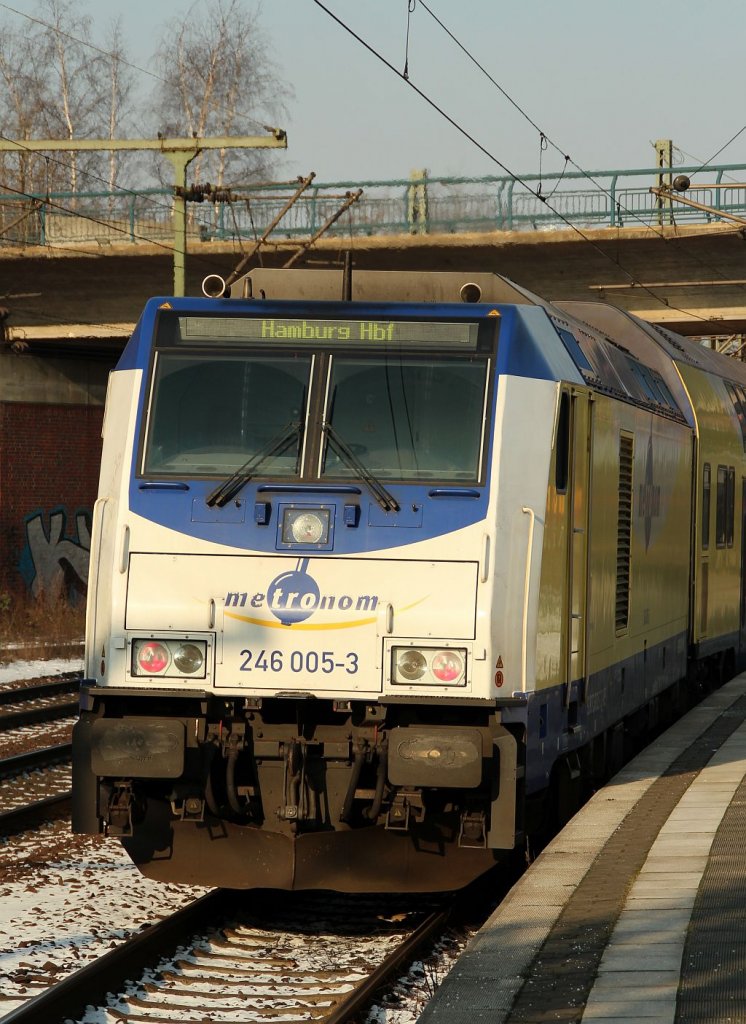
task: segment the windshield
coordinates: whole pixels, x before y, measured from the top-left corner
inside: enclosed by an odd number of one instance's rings
[[[484,406],[488,364],[486,358],[418,358],[389,355],[384,358],[334,357],[331,365],[327,421],[361,463],[378,478],[416,480],[477,481],[480,475]],[[356,471],[327,443],[322,464],[322,477],[352,477]]]
[[[157,359],[143,470],[146,474],[203,475],[230,475],[260,453],[290,422],[303,422],[311,361],[310,355],[284,358],[262,354],[210,355],[202,353],[179,354],[160,351]],[[261,473],[285,477],[299,474],[299,434],[280,452],[263,461]]]

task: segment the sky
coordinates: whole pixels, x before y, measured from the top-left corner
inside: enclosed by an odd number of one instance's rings
[[[566,154],[587,171],[655,166],[654,139],[672,138],[679,164],[697,164],[710,158],[745,125],[742,43],[746,29],[746,6],[742,0],[678,0],[677,4],[651,4],[649,0],[530,0],[508,3],[503,0],[415,0],[409,19],[409,47],[406,51],[408,0],[323,0],[326,6],[392,64],[399,74],[386,67],[312,0],[262,0],[260,19],[279,78],[294,91],[280,126],[288,131],[288,149],[280,165],[290,176],[314,170],[321,182],[406,178],[413,170],[426,169],[433,176],[471,176],[560,172]],[[169,18],[184,18],[193,5],[187,0],[78,0],[76,7],[93,18],[93,39],[103,42],[109,22],[120,16],[132,61],[151,70],[154,46]],[[531,125],[445,33],[429,12],[433,13],[535,123]],[[746,130],[717,157],[723,163],[746,163]],[[480,144],[470,142],[410,87],[423,91]],[[9,0],[8,5],[25,14],[38,14],[37,0]],[[0,22],[23,23],[24,19],[0,4]],[[541,131],[555,146],[541,151]],[[408,51],[409,84],[401,78]],[[139,75],[148,90],[154,81]],[[210,9],[213,0],[196,8]]]

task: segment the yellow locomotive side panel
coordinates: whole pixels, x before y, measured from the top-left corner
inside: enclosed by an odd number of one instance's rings
[[[740,585],[742,534],[742,480],[746,474],[743,439],[735,410],[724,381],[681,362],[678,367],[694,408],[697,430],[697,460],[695,478],[695,515],[694,540],[692,641],[698,645],[734,633],[739,629],[741,596]]]
[[[689,572],[689,542],[691,527],[689,501],[691,492],[692,448],[691,432],[687,427],[650,415],[638,414],[637,421],[633,489],[632,568],[629,631],[630,638],[646,638],[648,647],[658,645],[675,636],[683,637],[687,631],[689,604],[688,580]]]
[[[586,395],[588,415],[576,411],[570,429],[572,441],[567,491],[559,492],[557,462],[562,456],[561,431],[558,427],[548,482],[537,637],[537,689],[589,677],[678,638],[677,656],[682,656],[689,612],[689,561],[692,436],[688,427],[602,395]],[[573,396],[582,397],[578,388],[572,388]]]
[[[567,574],[567,542],[568,532],[567,513],[569,498],[567,493],[559,493],[554,485],[557,453],[555,449],[552,460],[550,481],[547,491],[547,498],[542,556],[541,581],[539,593],[536,642],[536,689],[557,685],[564,680],[563,663],[563,624],[566,618],[567,598],[566,578]]]
[[[691,489],[692,435],[687,427],[634,407],[600,397],[595,405],[592,471],[592,505],[590,539],[590,631],[593,641],[588,664],[591,674],[685,634],[687,628],[690,519],[688,508]]]
[[[593,395],[589,389],[561,384],[558,390],[556,416],[544,519],[541,578],[538,608],[536,640],[536,685],[538,689],[560,684],[568,678],[576,679],[583,676],[586,643],[587,547],[588,514],[590,502],[589,462]]]

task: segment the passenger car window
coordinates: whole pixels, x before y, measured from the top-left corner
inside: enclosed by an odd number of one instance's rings
[[[719,549],[725,546],[726,538],[726,511],[727,489],[727,468],[724,466],[718,466],[717,473],[716,496],[716,545]]]

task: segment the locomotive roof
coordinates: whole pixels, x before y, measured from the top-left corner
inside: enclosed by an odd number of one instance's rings
[[[570,315],[598,330],[615,344],[622,344],[634,352],[644,346],[644,350],[648,352],[650,338],[673,362],[682,362],[727,380],[746,385],[746,364],[734,358],[725,356],[701,344],[679,335],[665,327],[642,320],[626,311],[605,303],[577,301],[560,301],[555,304]]]
[[[604,303],[575,301],[549,301],[496,273],[362,271],[346,274],[340,270],[255,268],[222,293],[224,299],[265,299],[271,302],[296,301],[339,304],[348,299],[359,303],[445,304],[466,306],[476,302],[475,314],[485,316],[485,307],[500,305],[541,308],[554,329],[548,333],[529,329],[518,349],[517,373],[532,369],[524,357],[533,351],[541,374],[557,380],[582,380],[595,390],[693,425],[695,416],[675,364],[684,362],[715,376],[746,386],[746,365]],[[528,311],[521,317],[527,322]]]
[[[503,276],[494,273],[355,271],[347,282],[348,296],[352,301],[373,302],[510,304],[543,308],[582,378],[595,390],[650,408],[661,414],[693,423],[693,414],[687,394],[673,363],[678,358],[686,358],[697,365],[697,346],[667,331],[656,333],[656,328],[603,303],[552,303]],[[271,300],[342,301],[344,288],[343,275],[339,270],[270,270],[261,268],[251,271],[238,284],[244,295]],[[702,350],[702,367],[723,377],[724,357]],[[609,310],[607,320],[600,311]]]

